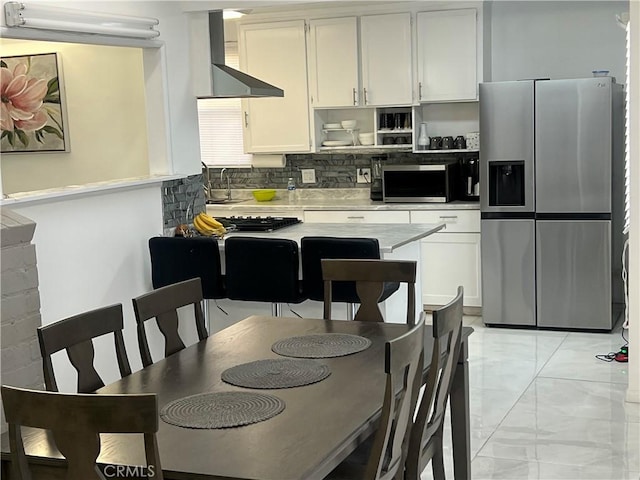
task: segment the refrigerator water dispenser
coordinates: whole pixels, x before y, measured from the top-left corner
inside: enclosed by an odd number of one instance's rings
[[[524,161],[497,161],[493,162],[489,162],[489,206],[525,206],[525,189],[524,166]]]

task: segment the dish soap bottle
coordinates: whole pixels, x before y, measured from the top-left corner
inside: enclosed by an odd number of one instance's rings
[[[288,199],[289,203],[295,203],[297,199],[296,185],[292,177],[289,177],[288,180],[287,187],[288,195]]]
[[[425,150],[428,148],[429,142],[429,138],[427,135],[427,123],[425,122],[421,122],[420,124],[419,135],[417,142],[418,150]]]

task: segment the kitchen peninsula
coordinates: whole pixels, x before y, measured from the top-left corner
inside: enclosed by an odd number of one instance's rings
[[[421,255],[420,240],[443,229],[446,225],[442,222],[431,224],[362,224],[332,223],[301,223],[271,232],[232,232],[226,237],[240,236],[266,238],[282,238],[296,241],[299,245],[301,237],[309,236],[320,236],[346,238],[377,238],[380,246],[380,255],[382,259],[397,260],[411,260],[421,264]],[[213,331],[217,331],[250,315],[261,311],[268,312],[271,305],[257,302],[236,301],[224,299],[215,302],[226,315],[211,309],[210,326]],[[390,322],[403,322],[406,317],[406,285],[401,285],[399,290],[380,306],[384,316]],[[322,303],[309,300],[297,305],[290,305],[291,313],[285,308],[283,312],[283,316],[299,315],[306,318],[322,318]],[[416,277],[416,292],[421,292],[421,271],[418,267]],[[336,318],[346,318],[346,309],[336,308]],[[422,309],[422,304],[418,301],[416,305],[416,319]],[[221,253],[224,257],[223,241],[221,242]],[[268,281],[268,272],[265,272],[265,281]]]
[[[458,285],[463,285],[465,290],[465,314],[479,315],[481,306],[480,224],[479,203],[472,201],[455,201],[444,203],[387,203],[369,200],[369,188],[299,188],[295,199],[290,202],[286,190],[276,190],[276,197],[273,201],[259,202],[252,197],[250,189],[235,189],[231,191],[232,203],[206,205],[207,213],[215,217],[248,216],[296,217],[308,225],[313,223],[332,224],[341,224],[351,231],[352,227],[383,223],[385,231],[395,229],[401,226],[444,223],[445,227],[441,230],[415,241],[413,246],[419,249],[421,263],[419,269],[422,286],[417,287],[418,299],[428,310],[447,303],[451,298]],[[226,191],[213,191],[214,198],[224,198]]]

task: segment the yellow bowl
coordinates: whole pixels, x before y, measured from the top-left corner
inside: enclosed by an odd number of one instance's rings
[[[254,197],[257,201],[268,201],[272,200],[275,196],[276,192],[274,189],[262,189],[258,190],[253,190],[252,193]]]

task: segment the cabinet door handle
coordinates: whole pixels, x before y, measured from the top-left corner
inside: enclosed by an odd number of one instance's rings
[[[457,216],[439,216],[439,218],[444,220],[445,219],[456,219],[459,217]]]
[[[357,104],[357,93],[356,88],[353,88],[352,91],[353,101],[353,105],[356,106]]]
[[[423,83],[419,82],[419,93],[418,97],[420,101],[422,98],[422,84]]]
[[[348,216],[347,218],[348,220],[359,219],[364,220],[365,217],[363,216]]]
[[[367,94],[367,90],[365,87],[363,90],[364,102],[365,105],[369,104],[368,103]]]
[[[244,115],[244,119],[245,127],[248,128],[248,114],[245,110]]]

